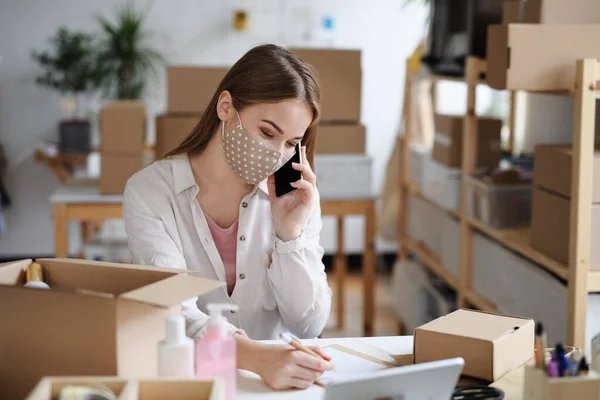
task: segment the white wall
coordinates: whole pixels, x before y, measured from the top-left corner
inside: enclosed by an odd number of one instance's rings
[[[323,40],[316,33],[309,41],[302,38],[302,27],[307,21],[317,23],[326,12],[337,20],[335,47],[363,49],[363,86],[362,119],[368,130],[367,150],[375,159],[374,188],[380,190],[387,159],[392,148],[400,117],[405,60],[417,44],[423,33],[426,16],[425,10],[418,6],[403,7],[403,0],[229,0],[139,0],[134,3],[143,8],[153,3],[146,26],[154,32],[153,44],[164,52],[171,63],[213,65],[230,65],[252,46],[259,43],[270,42],[288,46],[324,46]],[[36,164],[30,157],[33,147],[42,139],[56,139],[55,127],[60,115],[58,95],[35,85],[34,77],[40,71],[30,58],[31,50],[45,48],[49,37],[62,25],[92,31],[98,31],[95,14],[110,15],[123,0],[84,1],[78,0],[1,0],[0,6],[0,138],[7,151],[10,165],[8,185],[17,205],[7,212],[9,233],[0,239],[0,256],[49,254],[53,252],[53,235],[52,210],[46,198],[59,184],[42,165]],[[164,72],[151,83],[146,99],[148,104],[150,141],[154,141],[152,116],[165,108]],[[362,249],[362,221],[353,219],[347,223],[347,251],[356,252]],[[248,10],[250,19],[249,30],[242,33],[231,30],[233,11],[239,8]],[[323,234],[324,247],[330,250],[335,242],[333,222],[327,219]]]

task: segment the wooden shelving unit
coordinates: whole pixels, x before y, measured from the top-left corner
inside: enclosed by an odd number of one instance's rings
[[[486,311],[496,311],[496,306],[472,288],[472,251],[474,231],[478,231],[536,264],[565,282],[568,288],[567,321],[567,343],[581,348],[586,348],[585,338],[587,299],[589,293],[600,292],[600,271],[590,271],[592,186],[595,110],[596,93],[600,90],[600,64],[594,58],[576,62],[577,75],[573,90],[568,92],[557,92],[552,94],[573,96],[574,101],[573,157],[571,199],[570,253],[568,266],[556,261],[532,248],[529,242],[530,228],[507,230],[495,229],[469,216],[467,201],[468,191],[466,181],[462,179],[459,211],[446,211],[460,221],[460,269],[458,278],[450,273],[435,255],[431,254],[423,244],[415,242],[408,234],[408,195],[424,197],[418,185],[409,181],[410,140],[415,137],[414,126],[408,119],[412,116],[412,83],[419,78],[415,75],[407,75],[404,110],[406,131],[401,148],[400,176],[401,200],[399,235],[400,258],[415,254],[421,263],[457,291],[457,307],[473,307]],[[472,57],[467,59],[465,79],[434,76],[428,78],[435,81],[444,80],[465,82],[468,90],[467,103],[467,112],[464,118],[462,173],[465,177],[474,173],[476,164],[477,130],[475,109],[477,85],[485,84],[486,63],[482,60]],[[511,115],[511,136],[509,142],[511,149],[514,141],[514,116]],[[511,95],[511,102],[515,101],[514,91]],[[515,110],[514,104],[511,104],[511,114]]]

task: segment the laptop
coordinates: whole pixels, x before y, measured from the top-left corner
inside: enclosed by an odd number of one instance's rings
[[[446,400],[451,399],[454,390],[463,369],[464,361],[461,357],[445,360],[386,369],[354,377],[343,378],[329,383],[325,393],[324,400]]]

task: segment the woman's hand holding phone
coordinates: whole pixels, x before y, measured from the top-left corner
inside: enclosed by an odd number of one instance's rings
[[[302,172],[302,178],[289,184],[294,188],[298,189],[278,198],[276,192],[276,187],[275,176],[273,175],[268,178],[268,184],[271,207],[277,237],[284,241],[289,241],[295,239],[300,235],[312,208],[315,195],[316,185],[316,176],[308,162],[306,156],[306,148],[304,145],[301,149],[301,164],[293,163],[292,166],[295,170]]]

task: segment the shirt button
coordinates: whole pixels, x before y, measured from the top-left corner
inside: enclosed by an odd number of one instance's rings
[[[236,311],[234,310],[230,310],[230,311],[231,314],[235,314]]]
[[[243,202],[242,205],[243,208],[247,208],[248,207],[248,203],[247,202]]]
[[[240,238],[240,241],[245,241],[246,239],[246,237],[244,236],[240,236],[239,240]]]
[[[245,274],[241,273],[240,275],[239,273],[239,278],[243,280],[244,278],[245,280]]]

